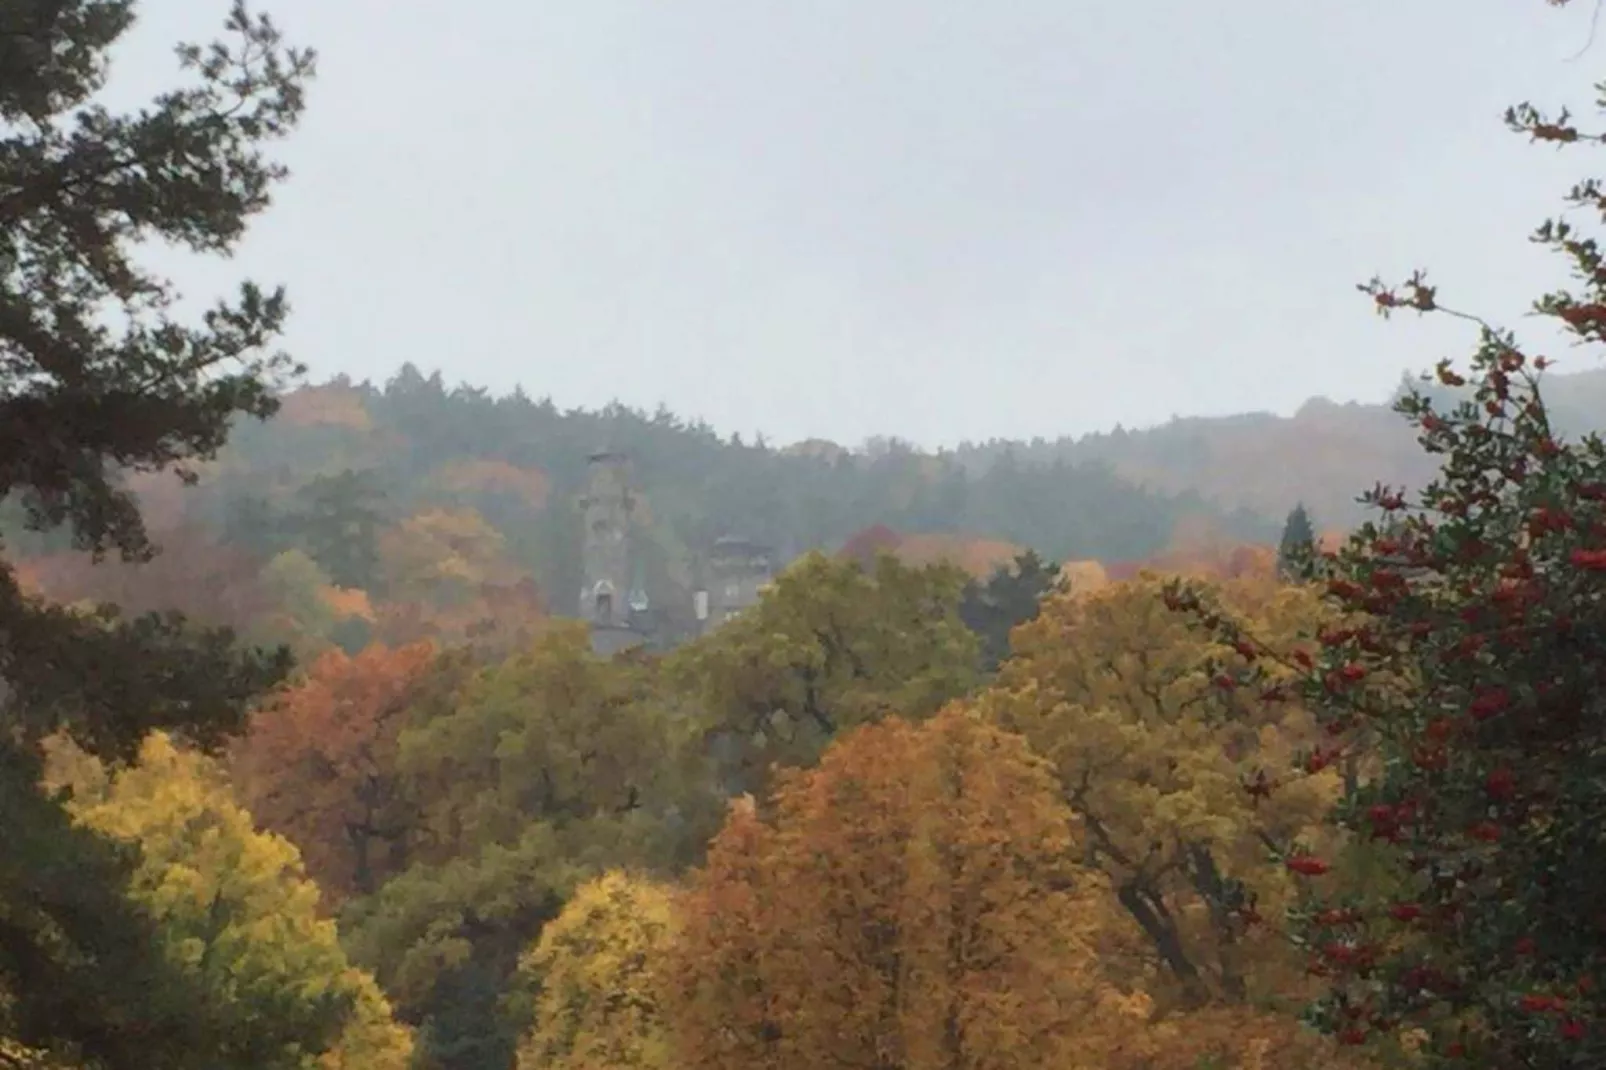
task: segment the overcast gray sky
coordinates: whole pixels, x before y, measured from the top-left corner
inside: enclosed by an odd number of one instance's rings
[[[664,404],[727,431],[761,431],[775,441],[895,434],[929,446],[994,436],[1047,436],[1247,410],[1291,411],[1310,395],[1380,401],[1403,371],[1467,349],[1464,329],[1375,319],[1352,284],[1373,274],[1430,267],[1449,301],[1513,319],[1560,270],[1524,239],[1570,183],[1606,159],[1529,145],[1500,127],[1502,108],[1523,98],[1587,108],[1606,65],[1606,39],[1573,63],[1589,32],[1587,0],[1560,14],[1537,0],[793,0],[268,0],[286,34],[323,54],[305,125],[283,151],[295,174],[236,260],[172,272],[200,297],[247,274],[291,287],[290,347],[321,378],[339,372],[383,382],[405,361],[501,392],[516,384],[565,406]],[[227,0],[146,0],[116,72],[118,96],[171,82],[173,41],[209,35]],[[1595,356],[1574,350],[1563,367],[1594,366]]]

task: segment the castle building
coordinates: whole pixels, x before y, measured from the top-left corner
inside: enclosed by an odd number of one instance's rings
[[[604,657],[645,644],[658,645],[669,637],[653,627],[643,576],[639,526],[643,511],[634,483],[629,456],[611,449],[590,455],[585,489],[577,501],[583,526],[581,551],[582,581],[578,597],[578,616],[589,625],[593,651]],[[705,556],[701,589],[694,591],[696,630],[704,635],[757,603],[775,574],[777,557],[772,548],[746,538],[727,535],[716,540]]]
[[[776,558],[772,548],[742,537],[727,535],[716,540],[709,554],[707,572],[709,582],[704,598],[699,599],[698,612],[705,633],[734,617],[757,603],[763,590],[774,578]]]

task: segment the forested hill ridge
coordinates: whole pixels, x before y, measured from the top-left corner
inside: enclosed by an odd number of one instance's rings
[[[639,580],[661,613],[690,614],[701,555],[718,536],[735,533],[773,546],[783,561],[814,548],[834,551],[870,528],[896,531],[906,558],[947,559],[978,574],[1028,546],[1050,560],[1130,564],[1204,541],[1271,544],[1292,504],[1303,500],[1323,530],[1351,528],[1364,514],[1355,497],[1378,481],[1419,487],[1433,473],[1408,424],[1389,405],[1310,401],[1291,418],[1266,414],[1176,419],[1160,427],[1027,442],[995,441],[931,453],[888,439],[854,449],[818,440],[782,446],[721,436],[703,423],[614,405],[601,411],[567,410],[518,392],[501,398],[407,365],[382,386],[338,378],[293,389],[271,421],[242,420],[218,460],[202,467],[198,486],[182,490],[171,478],[136,478],[135,485],[171,556],[138,570],[114,566],[88,571],[63,543],[22,533],[17,516],[0,517],[10,544],[43,589],[58,597],[117,601],[130,609],[177,608],[270,637],[262,622],[281,614],[304,621],[315,589],[348,591],[336,612],[373,617],[375,605],[437,607],[451,586],[497,589],[501,604],[469,609],[507,623],[534,613],[571,614],[582,582],[579,500],[589,455],[604,447],[628,453],[643,505],[635,555]],[[1548,376],[1547,401],[1569,435],[1606,426],[1606,371]],[[180,606],[168,606],[176,586],[161,579],[168,568],[208,571],[212,584],[188,585]],[[387,635],[440,634],[440,621],[382,628]]]
[[[290,549],[303,551],[338,587],[366,591],[409,583],[400,573],[448,557],[462,577],[525,576],[553,613],[572,614],[581,582],[581,524],[577,505],[590,455],[604,448],[628,454],[642,503],[636,553],[641,583],[659,606],[688,607],[699,555],[720,535],[737,534],[772,546],[784,562],[810,549],[836,550],[856,533],[874,526],[1035,550],[1057,561],[1146,559],[1168,548],[1179,531],[1208,531],[1234,541],[1271,542],[1278,536],[1281,514],[1217,508],[1184,488],[1162,491],[1140,487],[1100,460],[969,471],[954,453],[930,454],[896,443],[854,451],[819,443],[782,447],[730,437],[662,410],[651,414],[615,405],[601,411],[567,410],[520,393],[499,397],[406,366],[382,386],[339,379],[293,389],[271,421],[241,420],[218,459],[201,467],[199,485],[181,491],[170,479],[135,479],[143,505],[169,544],[184,540],[191,568],[202,536],[262,563]],[[7,542],[48,579],[59,576],[59,546],[21,533],[13,517]],[[59,582],[45,584],[57,595],[101,596],[104,592]]]
[[[1530,389],[1541,361],[1487,328],[1471,361],[1436,376],[1477,391],[1446,414],[1412,393],[1397,408],[1315,405],[1295,417],[1181,421],[1152,431],[929,453],[891,443],[742,443],[665,412],[567,412],[520,394],[498,398],[407,366],[382,386],[339,380],[294,389],[301,367],[277,348],[289,303],[252,280],[187,324],[174,285],[142,266],[153,239],[198,254],[231,254],[285,175],[269,145],[297,125],[317,57],[237,0],[216,43],[179,46],[180,80],[142,106],[102,89],[118,39],[155,5],[126,0],[0,2],[0,1070],[1203,1070],[1571,1070],[1606,1066],[1606,761],[1606,441],[1570,441],[1606,414],[1606,375],[1554,380],[1549,414]],[[1606,343],[1606,273],[1597,241],[1548,222],[1532,234],[1567,258],[1576,285],[1532,305],[1582,342]],[[1412,482],[1410,426],[1445,478],[1429,493],[1373,494],[1381,518],[1327,554],[1349,496],[1378,482]],[[1600,146],[1601,137],[1521,104],[1507,123],[1537,140]],[[1377,308],[1447,312],[1419,276],[1367,289]],[[1582,181],[1570,203],[1606,214],[1606,187]]]
[[[953,455],[971,472],[982,473],[1001,463],[1018,466],[1105,464],[1124,479],[1160,492],[1193,492],[1222,510],[1245,510],[1263,519],[1281,518],[1295,500],[1303,502],[1322,527],[1349,529],[1368,516],[1357,496],[1378,482],[1419,488],[1434,474],[1432,457],[1421,450],[1411,426],[1392,409],[1395,396],[1381,403],[1337,403],[1322,397],[1310,399],[1290,417],[1261,412],[1218,417],[1181,417],[1154,428],[1019,442],[1002,440],[961,446]],[[1568,437],[1606,429],[1606,368],[1564,374],[1546,374],[1542,392],[1554,426]],[[1454,404],[1453,393],[1438,385],[1421,383],[1413,376],[1410,384],[1442,406]]]
[[[485,619],[510,628],[551,613],[572,614],[582,582],[579,501],[589,455],[604,447],[629,454],[642,503],[635,552],[637,578],[671,633],[689,627],[701,556],[720,535],[738,534],[773,546],[783,561],[814,548],[835,552],[868,530],[897,532],[897,552],[913,561],[945,559],[981,576],[1025,547],[1059,562],[1101,562],[1124,570],[1187,546],[1275,542],[1291,504],[1303,500],[1323,530],[1351,528],[1364,514],[1355,497],[1379,480],[1419,487],[1433,472],[1408,423],[1388,406],[1311,400],[1291,418],[1265,414],[1175,420],[1160,427],[1028,442],[997,441],[933,453],[884,439],[855,450],[818,440],[783,446],[719,435],[703,423],[616,405],[600,411],[566,410],[518,392],[501,398],[407,365],[382,386],[338,378],[293,389],[271,421],[242,420],[220,457],[201,468],[198,486],[183,489],[169,477],[135,477],[134,484],[168,554],[141,569],[112,564],[92,569],[63,542],[24,533],[13,502],[0,521],[28,579],[55,598],[115,601],[131,611],[178,608],[261,639],[287,639],[309,627],[325,633],[379,623],[382,636],[450,635]],[[1606,371],[1548,377],[1547,399],[1568,434],[1606,426]],[[202,573],[209,583],[177,583]]]
[[[901,531],[962,532],[1010,540],[1060,559],[1143,557],[1166,546],[1180,517],[1208,516],[1235,537],[1255,538],[1277,533],[1261,516],[1212,508],[1185,488],[1158,493],[1136,488],[1101,464],[1047,464],[1027,473],[967,471],[952,454],[928,454],[895,441],[852,452],[830,444],[778,445],[721,436],[706,425],[662,410],[650,414],[616,404],[599,411],[567,409],[517,393],[499,398],[469,386],[449,387],[438,373],[427,376],[409,364],[382,387],[339,380],[292,393],[277,421],[242,426],[223,465],[235,487],[270,497],[286,462],[292,471],[371,470],[392,493],[428,499],[462,478],[461,465],[505,465],[535,477],[545,488],[530,505],[564,514],[585,481],[587,456],[603,448],[630,456],[636,484],[650,506],[652,536],[672,558],[724,534],[736,531],[775,547],[784,556],[839,544],[864,527],[882,523]]]
[[[584,483],[586,456],[602,447],[629,453],[656,520],[654,537],[671,558],[735,530],[777,547],[785,556],[840,544],[854,533],[878,524],[904,532],[959,535],[1029,546],[1053,560],[1145,560],[1176,542],[1179,524],[1246,541],[1272,541],[1293,504],[1303,502],[1323,528],[1350,528],[1367,515],[1357,498],[1378,481],[1418,488],[1433,475],[1432,462],[1393,405],[1406,383],[1379,404],[1311,398],[1290,417],[1261,412],[1218,417],[1178,417],[1160,426],[1027,441],[1000,439],[930,453],[886,437],[856,449],[820,439],[785,445],[720,436],[704,423],[615,405],[599,411],[560,408],[518,393],[502,398],[406,366],[382,387],[340,379],[294,392],[279,419],[266,425],[247,422],[235,438],[220,488],[272,498],[287,458],[292,471],[372,470],[406,499],[408,486],[423,501],[456,479],[497,480],[485,464],[508,465],[523,473],[533,505],[544,512],[548,495],[566,507]],[[1570,436],[1606,429],[1606,369],[1547,376],[1545,397],[1559,431]],[[1409,379],[1446,409],[1457,400],[1451,390]],[[307,448],[311,428],[331,449]]]

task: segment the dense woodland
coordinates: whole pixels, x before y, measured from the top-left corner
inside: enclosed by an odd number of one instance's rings
[[[0,504],[0,528],[25,579],[58,601],[109,600],[134,610],[177,609],[266,643],[331,638],[352,653],[368,640],[459,639],[475,626],[511,628],[517,614],[573,615],[582,580],[579,500],[589,455],[602,447],[626,451],[644,508],[635,535],[635,557],[662,636],[671,644],[697,633],[692,607],[707,549],[722,534],[740,534],[774,547],[784,562],[814,549],[834,553],[873,543],[917,564],[948,561],[981,580],[1025,550],[1097,575],[1131,575],[1139,565],[1222,559],[1237,547],[1274,544],[1291,507],[1307,503],[1316,523],[1335,532],[1330,516],[1355,517],[1367,479],[1299,465],[1352,464],[1359,444],[1370,444],[1386,482],[1418,484],[1435,470],[1393,411],[1331,406],[1329,432],[1343,436],[1329,456],[1311,443],[1281,442],[1282,432],[1310,423],[1315,405],[1290,421],[1249,416],[1240,426],[1262,432],[1231,443],[1232,421],[1188,421],[1113,438],[1091,435],[1068,447],[1074,459],[1045,459],[1043,443],[995,444],[933,455],[893,442],[852,451],[817,441],[781,449],[729,439],[664,412],[651,416],[628,409],[563,412],[519,394],[500,398],[405,367],[382,388],[339,380],[289,391],[273,421],[244,420],[187,489],[171,474],[130,473],[127,480],[168,560],[135,574],[112,563],[94,567],[67,531],[29,532],[20,500]],[[1606,401],[1594,405],[1592,372],[1556,378],[1570,427],[1606,423]],[[1237,475],[1214,495],[1149,489],[1143,473],[1169,466],[1167,483],[1213,487],[1218,481],[1203,470],[1218,464]],[[175,583],[164,566],[211,577],[205,585]]]
[[[621,408],[599,413],[567,411],[520,396],[494,398],[407,367],[381,388],[338,381],[291,392],[274,421],[243,421],[194,489],[180,495],[175,480],[153,477],[135,481],[159,541],[185,547],[203,541],[239,558],[237,569],[257,571],[289,551],[274,569],[311,575],[299,555],[309,557],[325,582],[389,603],[417,600],[448,542],[454,547],[458,579],[506,586],[527,579],[554,613],[572,614],[581,585],[579,499],[589,455],[604,447],[629,454],[636,488],[646,505],[634,542],[644,585],[671,633],[686,634],[700,559],[717,537],[736,533],[772,546],[785,561],[817,548],[833,552],[862,530],[880,526],[911,535],[944,536],[962,560],[977,542],[1031,549],[1056,560],[1149,558],[1182,538],[1270,541],[1283,519],[1215,508],[1192,494],[1172,495],[1143,489],[1100,464],[996,465],[970,474],[953,456],[930,456],[894,443],[856,454],[816,443],[785,450],[729,439],[663,412],[651,416]],[[13,504],[7,541],[52,593],[70,601],[91,592],[98,581],[76,573],[67,534],[30,538]]]
[[[268,151],[298,120],[316,59],[238,5],[216,50],[184,50],[186,88],[128,115],[95,105],[106,51],[129,27],[130,2],[0,2],[0,728],[0,1067],[19,1068],[876,1070],[1580,1069],[1605,1065],[1606,708],[1599,655],[1606,617],[1606,443],[1590,434],[1595,378],[1550,379],[1514,337],[1481,327],[1474,356],[1400,392],[1373,476],[1350,480],[1351,453],[1294,485],[1238,462],[1256,428],[1309,426],[1255,418],[930,456],[887,442],[862,451],[730,441],[667,414],[565,412],[522,396],[496,399],[405,367],[387,385],[303,384],[303,370],[270,348],[287,312],[282,295],[249,285],[198,327],[171,320],[167,286],[130,259],[135,242],[156,236],[203,253],[230,250],[283,176]],[[568,609],[580,581],[576,500],[587,454],[603,445],[632,453],[647,504],[639,562],[672,641],[603,659]],[[755,607],[704,635],[685,620],[704,547],[731,531],[772,543],[790,560]],[[1538,304],[1586,343],[1606,342],[1606,272],[1593,245],[1550,223],[1537,236],[1573,262],[1581,282]],[[1443,313],[1437,292],[1422,278],[1366,289],[1377,312]],[[1521,107],[1509,119],[1522,134],[1562,145],[1586,139],[1568,120]],[[1317,407],[1335,428],[1375,413]],[[1572,197],[1598,213],[1606,194],[1586,183]]]

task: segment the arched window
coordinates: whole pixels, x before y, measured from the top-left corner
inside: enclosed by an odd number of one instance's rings
[[[612,622],[613,616],[614,589],[607,580],[600,580],[593,589],[592,602],[592,617],[595,622],[602,623]]]

